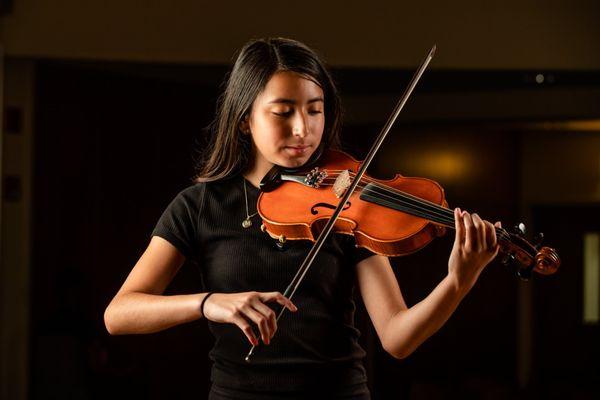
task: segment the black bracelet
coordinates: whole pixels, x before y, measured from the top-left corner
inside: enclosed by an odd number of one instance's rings
[[[214,294],[214,292],[209,292],[204,298],[201,303],[200,308],[202,315],[202,317],[205,317],[204,310],[204,305],[206,301],[210,296]]]

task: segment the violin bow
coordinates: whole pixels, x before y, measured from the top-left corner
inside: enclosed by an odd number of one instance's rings
[[[283,294],[286,297],[291,300],[301,283],[325,241],[329,235],[342,210],[354,191],[380,147],[421,77],[434,55],[436,50],[436,45],[434,45],[413,76],[408,86],[405,90],[402,96],[396,105],[392,113],[373,144],[350,185],[346,190],[337,207],[325,226],[320,233],[294,277]],[[244,359],[249,363],[257,345],[253,345]],[[277,316],[277,323],[287,308],[283,306]]]

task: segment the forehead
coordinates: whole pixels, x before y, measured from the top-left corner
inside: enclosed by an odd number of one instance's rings
[[[324,94],[320,86],[313,81],[295,72],[289,71],[277,71],[270,79],[267,83],[264,89],[258,96],[256,102],[269,103],[279,99],[293,100],[295,102],[307,102],[316,98],[323,98]]]

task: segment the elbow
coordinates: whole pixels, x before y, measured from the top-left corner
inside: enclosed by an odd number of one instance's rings
[[[386,352],[394,358],[398,360],[402,360],[407,358],[408,356],[412,354],[412,351],[399,348],[401,349],[386,349]]]
[[[415,349],[405,345],[392,344],[388,343],[382,341],[382,345],[385,351],[395,359],[400,360],[405,359],[413,353]]]
[[[119,335],[120,334],[114,320],[114,313],[110,304],[109,305],[105,310],[104,315],[104,321],[105,327],[108,333],[113,336],[115,335]]]

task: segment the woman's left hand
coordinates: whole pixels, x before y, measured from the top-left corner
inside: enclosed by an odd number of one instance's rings
[[[483,220],[476,214],[470,214],[457,208],[454,211],[456,235],[452,251],[449,260],[449,276],[453,278],[459,290],[466,292],[469,291],[476,281],[484,267],[495,258],[498,253],[499,249],[494,225],[487,221]],[[501,227],[501,222],[496,222],[495,227]]]

